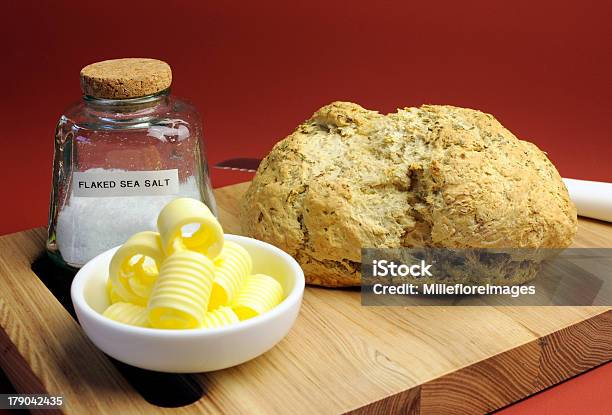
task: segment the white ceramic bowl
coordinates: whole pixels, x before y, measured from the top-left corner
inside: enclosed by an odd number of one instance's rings
[[[155,371],[178,373],[191,373],[217,370],[233,366],[257,357],[276,345],[290,330],[299,312],[305,284],[303,272],[298,264],[290,255],[271,245],[255,239],[233,235],[225,235],[225,239],[242,245],[253,257],[253,273],[264,273],[277,279],[284,288],[285,298],[277,307],[264,314],[228,327],[215,329],[167,330],[130,326],[108,319],[101,314],[110,303],[105,292],[109,263],[117,247],[96,256],[81,268],[74,279],[71,288],[71,296],[78,319],[85,333],[98,348],[115,359],[134,366]]]

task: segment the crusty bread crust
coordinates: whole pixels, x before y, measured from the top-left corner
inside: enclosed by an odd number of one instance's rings
[[[360,284],[360,251],[362,247],[390,248],[420,246],[467,248],[562,248],[570,245],[577,228],[576,210],[555,167],[535,145],[518,139],[492,116],[475,110],[448,106],[425,105],[419,108],[405,108],[386,116],[349,102],[335,102],[320,109],[289,136],[277,144],[262,162],[244,198],[241,210],[241,222],[245,234],[271,243],[283,249],[296,258],[304,269],[308,283],[327,286],[347,286]]]

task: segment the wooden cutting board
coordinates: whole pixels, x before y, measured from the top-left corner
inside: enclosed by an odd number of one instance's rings
[[[504,406],[612,359],[612,310],[607,307],[361,307],[359,291],[307,287],[299,318],[288,336],[271,351],[243,365],[212,373],[192,375],[167,375],[135,369],[111,360],[89,342],[70,313],[69,289],[70,275],[51,266],[43,254],[45,237],[43,228],[0,237],[0,364],[18,391],[25,393],[46,393],[65,396],[64,412],[73,414],[96,413],[102,414],[203,413],[296,414],[373,413],[454,414],[487,412]],[[215,190],[222,223],[227,233],[241,233],[236,218],[239,200],[246,187],[246,183]],[[612,225],[581,219],[575,245],[581,247],[612,247]]]

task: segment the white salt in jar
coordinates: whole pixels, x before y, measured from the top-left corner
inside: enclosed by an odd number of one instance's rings
[[[177,197],[191,197],[203,201],[215,213],[216,207],[210,184],[202,136],[201,118],[194,107],[169,95],[172,76],[170,67],[164,62],[153,59],[128,58],[99,62],[85,67],[81,72],[81,85],[84,95],[82,101],[69,108],[61,117],[56,128],[52,190],[49,217],[47,249],[52,258],[65,265],[77,268],[101,252],[123,243],[133,233],[145,230],[155,230],[157,214],[165,204]]]

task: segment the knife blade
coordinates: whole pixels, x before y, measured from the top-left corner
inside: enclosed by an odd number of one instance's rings
[[[262,159],[252,158],[233,158],[231,159],[227,159],[215,164],[213,167],[220,169],[237,171],[248,172],[256,172],[257,169]]]

